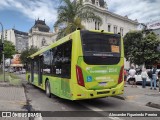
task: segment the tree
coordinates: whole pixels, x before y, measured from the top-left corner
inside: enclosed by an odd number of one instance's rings
[[[21,61],[24,65],[27,61],[27,57],[28,57],[33,54],[39,50],[37,47],[32,47],[29,49],[27,49],[22,52],[20,58]]]
[[[9,41],[5,40],[4,42],[4,46],[3,50],[4,52],[5,58],[12,58],[12,54],[13,56],[16,52],[15,47],[11,41]],[[0,58],[0,62],[2,59],[2,53],[1,51]],[[0,42],[1,44],[1,39]]]
[[[141,65],[147,63],[153,64],[159,61],[160,59],[160,54],[157,50],[157,46],[158,47],[160,43],[160,39],[152,32],[148,32],[144,34],[144,31],[131,31],[133,32],[128,32],[124,37],[124,47],[125,55],[126,59],[132,63],[139,65]]]
[[[94,14],[93,10],[83,6],[82,1],[82,0],[77,1],[75,0],[73,2],[70,0],[61,0],[61,4],[58,8],[58,18],[54,25],[55,27],[59,27],[60,28],[60,32],[58,34],[57,39],[58,39],[74,31],[78,28],[84,29],[85,28],[82,24],[82,21],[85,20],[93,19],[97,21],[101,24],[102,24],[102,19],[98,16]]]

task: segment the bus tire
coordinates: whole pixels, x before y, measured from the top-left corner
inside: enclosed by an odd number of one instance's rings
[[[51,94],[50,85],[49,81],[47,79],[45,87],[46,95],[50,98],[51,98]]]

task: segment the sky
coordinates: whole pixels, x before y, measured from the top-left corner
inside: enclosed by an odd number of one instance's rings
[[[53,30],[53,26],[56,20],[57,16],[57,8],[60,3],[60,0],[0,0],[0,21],[3,25],[4,29],[9,29],[14,28],[21,31],[28,32],[30,29],[34,24],[36,19],[38,19],[44,20],[45,18],[46,24],[51,28],[51,32]],[[129,18],[133,20],[137,19],[139,23],[146,23],[151,21],[160,20],[160,9],[159,11],[160,4],[160,0],[104,0],[106,1],[108,6],[108,10],[115,13],[123,16],[127,15],[128,17]]]

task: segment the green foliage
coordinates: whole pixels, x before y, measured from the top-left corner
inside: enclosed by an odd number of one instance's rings
[[[73,1],[73,2],[70,0],[61,0],[61,4],[58,8],[58,18],[54,25],[55,27],[59,27],[60,28],[60,32],[58,34],[57,39],[61,38],[66,35],[74,31],[78,28],[85,29],[85,28],[82,24],[82,20],[88,20],[90,19],[94,20],[93,19],[100,22],[100,24],[102,24],[102,20],[99,16],[95,15],[92,9],[90,7],[90,9],[86,7],[83,7],[82,2],[82,0],[77,1]]]
[[[160,54],[157,50],[158,45],[159,47],[160,41],[156,35],[152,32],[149,32],[143,35],[144,31],[133,31],[128,33],[124,36],[124,45],[125,55],[126,59],[132,63],[134,63],[138,65],[143,65],[141,64],[148,63],[153,64],[158,62],[159,60],[160,62]]]
[[[5,40],[4,43],[4,52],[5,58],[12,58],[12,54],[13,56],[16,52],[15,47],[11,41],[9,41]],[[2,54],[0,54],[0,62],[2,59]],[[1,39],[0,42],[1,44]]]
[[[23,64],[25,64],[27,61],[27,57],[28,57],[38,51],[38,48],[36,47],[31,47],[30,49],[24,50],[21,54],[20,59]]]

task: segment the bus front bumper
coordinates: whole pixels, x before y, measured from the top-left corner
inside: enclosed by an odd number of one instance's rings
[[[116,86],[116,87],[108,89],[98,90],[88,90],[84,87],[78,86],[80,85],[75,85],[76,89],[76,90],[73,95],[73,100],[89,99],[99,98],[113,96],[119,95],[124,93],[124,82],[121,83]]]

